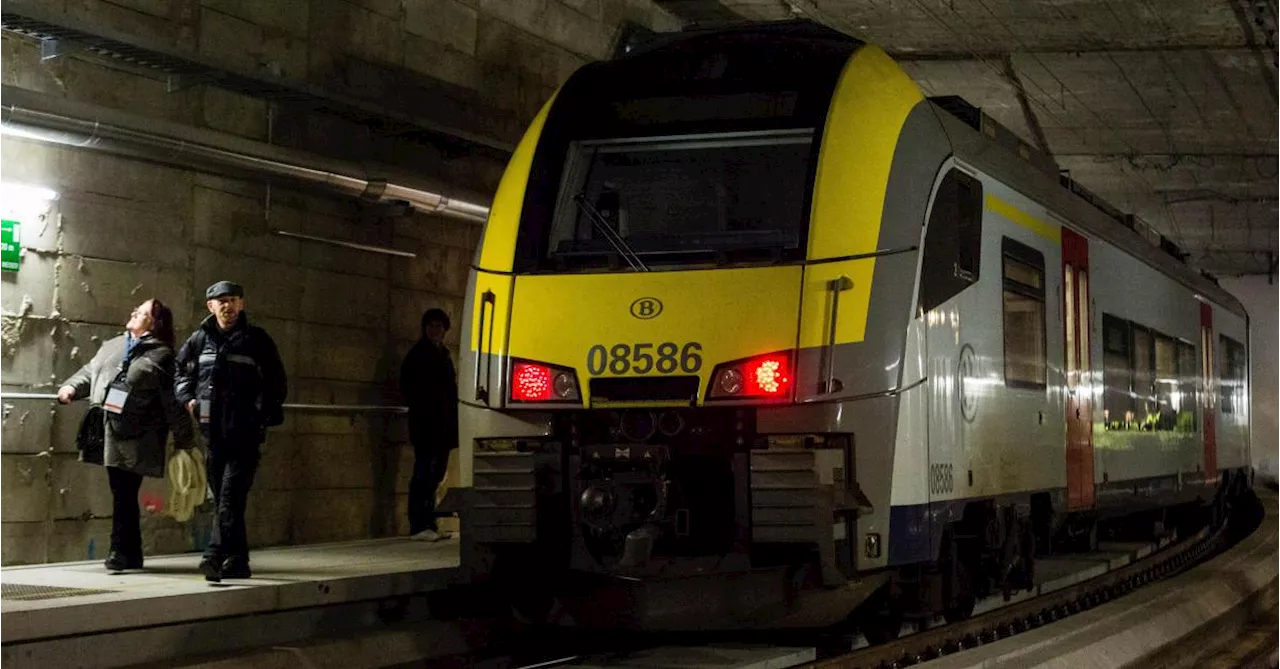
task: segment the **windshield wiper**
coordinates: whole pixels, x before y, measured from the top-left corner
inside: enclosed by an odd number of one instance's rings
[[[573,198],[576,203],[592,222],[593,226],[630,266],[634,271],[650,271],[649,269],[621,236],[617,234],[599,212],[587,201],[584,193],[580,192]]]

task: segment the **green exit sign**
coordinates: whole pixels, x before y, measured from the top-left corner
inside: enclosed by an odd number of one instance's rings
[[[17,272],[20,267],[20,254],[21,250],[20,233],[21,225],[19,221],[4,219],[0,221],[0,271],[10,271]]]

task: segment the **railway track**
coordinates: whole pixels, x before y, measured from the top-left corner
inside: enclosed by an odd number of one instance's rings
[[[1260,507],[1250,516],[1239,515],[1214,530],[1202,529],[1194,535],[1135,562],[1119,567],[1080,583],[1060,588],[1020,602],[1014,602],[966,620],[918,632],[893,641],[821,660],[809,665],[810,669],[894,669],[911,666],[1038,628],[1121,597],[1139,588],[1184,572],[1228,547],[1237,538],[1250,532],[1261,518]],[[1249,524],[1247,531],[1240,524]]]
[[[1000,597],[989,598],[979,609],[989,609],[967,620],[921,629],[886,643],[869,646],[851,639],[852,650],[832,652],[828,642],[825,653],[809,642],[815,638],[802,633],[751,633],[749,637],[726,635],[715,637],[641,637],[618,643],[598,638],[593,643],[568,645],[570,640],[542,640],[543,649],[442,666],[463,666],[487,669],[529,669],[562,666],[595,667],[624,667],[683,666],[678,653],[684,652],[693,666],[719,650],[715,663],[721,666],[822,669],[900,669],[1031,631],[1114,600],[1140,588],[1184,572],[1229,547],[1256,528],[1263,518],[1263,507],[1253,498],[1246,509],[1238,509],[1227,522],[1214,529],[1207,528],[1132,561],[1124,561],[1101,574],[1003,603]],[[601,647],[616,643],[610,650]]]
[[[1208,558],[1221,552],[1254,530],[1263,517],[1262,505],[1251,497],[1246,508],[1237,510],[1227,522],[1214,529],[1206,528],[1189,537],[1131,563],[1119,566],[1095,577],[1021,601],[1013,602],[966,620],[926,630],[886,643],[827,658],[811,664],[810,669],[892,669],[911,666],[1038,628],[1121,597],[1139,588],[1184,572]]]

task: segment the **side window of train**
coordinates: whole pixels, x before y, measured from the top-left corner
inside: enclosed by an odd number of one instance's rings
[[[1007,237],[1002,239],[1003,313],[1005,384],[1010,387],[1041,389],[1046,388],[1046,336],[1045,267],[1043,253]]]
[[[979,280],[983,186],[979,180],[957,169],[952,169],[944,177],[935,196],[925,239],[919,304],[922,312],[928,312]]]
[[[1132,362],[1130,322],[1105,313],[1103,317],[1104,384],[1103,403],[1104,423],[1108,429],[1124,429],[1135,420],[1134,395],[1132,388],[1134,372]]]
[[[1219,338],[1221,361],[1219,368],[1220,377],[1219,388],[1220,411],[1225,414],[1231,414],[1243,412],[1243,402],[1246,372],[1245,366],[1245,349],[1243,345],[1231,338],[1221,334]]]
[[[1196,420],[1197,384],[1200,372],[1194,345],[1190,343],[1108,313],[1103,313],[1104,358],[1103,379],[1103,419],[1107,430],[1128,430],[1193,432],[1198,429]]]

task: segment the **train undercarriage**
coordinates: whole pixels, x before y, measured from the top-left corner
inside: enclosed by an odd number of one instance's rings
[[[479,442],[475,455],[474,485],[456,507],[462,512],[464,561],[477,580],[493,583],[521,619],[540,624],[649,631],[832,627],[854,625],[874,642],[894,637],[904,620],[969,617],[977,600],[996,594],[1008,596],[1034,586],[1037,557],[1096,548],[1099,539],[1152,537],[1222,518],[1231,497],[1248,483],[1239,475],[1226,474],[1216,496],[1189,493],[1169,507],[1152,501],[1150,507],[1122,517],[1095,512],[1066,513],[1048,492],[963,501],[940,531],[933,560],[858,572],[856,552],[882,548],[856,545],[858,514],[871,508],[852,471],[852,440],[846,435],[756,435],[750,409],[576,411],[557,414],[549,437]]]

